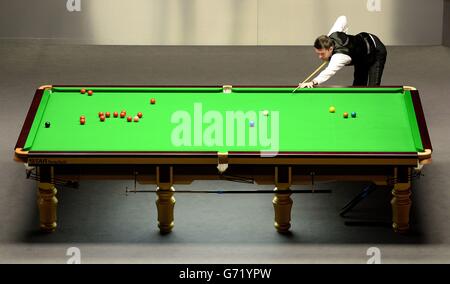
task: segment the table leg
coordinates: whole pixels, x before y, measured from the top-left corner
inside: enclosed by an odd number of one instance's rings
[[[161,233],[170,233],[174,225],[174,206],[176,201],[174,197],[174,188],[172,187],[169,189],[163,189],[159,187],[157,189],[157,194],[158,198],[156,202],[158,213],[158,226],[160,229]]]
[[[393,227],[394,231],[401,233],[407,232],[409,228],[409,220],[411,204],[411,198],[410,200],[411,192],[411,184],[408,177],[410,173],[410,169],[408,169],[407,174],[406,180],[401,180],[395,184],[392,193],[393,197],[391,201],[393,216]]]
[[[278,232],[283,233],[288,232],[291,226],[290,222],[291,220],[291,210],[293,202],[290,197],[291,193],[289,188],[281,189],[276,187],[274,190],[275,191],[275,195],[272,202],[274,207],[275,213],[275,221],[274,225]]]
[[[53,169],[49,167],[41,167],[39,170],[39,174],[40,178],[38,184],[38,198],[37,200],[39,209],[40,217],[40,230],[47,232],[52,232],[56,230],[57,224],[57,205],[58,201],[56,197],[57,190],[52,182]]]
[[[393,216],[393,227],[394,231],[402,233],[408,231],[409,227],[409,218],[411,205],[411,201],[410,197],[411,193],[411,188],[409,184],[396,184],[392,192],[393,197],[391,201]]]
[[[275,221],[274,225],[278,232],[283,233],[288,232],[291,226],[290,222],[291,220],[291,210],[293,202],[291,198],[291,192],[290,188],[291,182],[291,167],[283,166],[275,167],[275,184],[276,186],[274,190],[275,194],[272,202],[274,207],[275,215]]]
[[[156,174],[157,180],[157,192],[158,200],[157,198],[156,203],[158,214],[158,225],[161,233],[170,233],[174,226],[174,206],[176,201],[174,195],[175,190],[172,185],[173,185],[173,167],[169,166],[159,166],[156,168],[157,172]]]

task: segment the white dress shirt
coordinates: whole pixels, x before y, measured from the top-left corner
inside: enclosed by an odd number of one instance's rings
[[[326,81],[334,75],[336,74],[336,72],[346,65],[351,63],[352,60],[350,56],[341,53],[337,53],[332,55],[329,62],[328,66],[316,77],[312,81],[318,84],[321,84]],[[328,36],[335,32],[342,32],[346,33],[348,31],[347,20],[346,16],[339,16],[336,21],[330,30]]]

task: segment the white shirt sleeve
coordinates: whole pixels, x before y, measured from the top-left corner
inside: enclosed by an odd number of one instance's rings
[[[337,54],[332,55],[329,63],[327,67],[316,77],[312,80],[318,84],[321,84],[326,81],[331,77],[336,74],[337,70],[338,71],[346,65],[350,63],[351,63],[351,57],[347,55],[339,53],[335,53]]]
[[[339,16],[334,24],[330,30],[328,34],[328,36],[335,32],[342,32],[347,33],[348,29],[346,16]]]
[[[346,65],[351,63],[351,57],[345,54],[337,53],[332,56],[328,65],[325,70],[323,70],[317,77],[312,80],[318,84],[321,84],[326,81],[334,75],[342,68]],[[339,16],[333,25],[328,34],[328,36],[335,32],[342,32],[347,33],[348,29],[347,20],[346,16]]]

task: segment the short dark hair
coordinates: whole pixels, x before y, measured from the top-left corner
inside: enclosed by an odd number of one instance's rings
[[[330,47],[334,47],[334,42],[326,35],[321,35],[316,39],[314,43],[314,47],[317,49],[329,49]]]

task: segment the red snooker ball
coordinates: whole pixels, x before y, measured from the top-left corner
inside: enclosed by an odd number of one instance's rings
[[[103,112],[99,112],[98,115],[99,117],[104,115],[104,113]]]
[[[85,124],[85,119],[80,119],[80,124],[83,125]]]
[[[142,118],[143,115],[142,112],[138,112],[137,116],[140,118]]]
[[[156,102],[157,101],[153,98],[151,98],[150,102],[151,104],[155,104]]]
[[[80,119],[85,119],[85,117],[86,116],[82,115],[81,114]]]
[[[93,93],[93,91],[92,90],[88,90],[88,92],[87,92],[90,97]]]
[[[105,115],[108,119],[110,116],[110,112],[106,112]]]
[[[86,92],[86,88],[85,90],[84,88],[80,90],[80,92],[81,94],[85,94]]]
[[[105,116],[103,115],[101,116],[100,117],[100,121],[103,121],[101,122],[105,121]]]
[[[122,117],[123,119],[126,115],[126,113],[122,112],[120,114],[121,119]]]
[[[113,116],[117,118],[118,116],[119,115],[117,111],[113,113]]]
[[[128,122],[131,122],[132,121],[132,117],[130,116],[128,116],[127,119]]]

